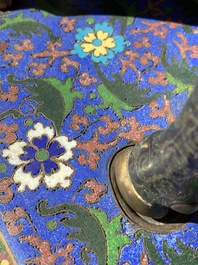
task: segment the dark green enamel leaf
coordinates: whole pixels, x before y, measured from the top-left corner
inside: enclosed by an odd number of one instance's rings
[[[32,37],[32,34],[37,34],[35,35],[43,36],[43,31],[44,31],[48,34],[49,38],[53,41],[56,41],[60,39],[60,38],[54,35],[51,29],[47,26],[31,18],[25,18],[22,13],[19,14],[13,18],[5,17],[1,19],[0,18],[0,22],[3,22],[0,25],[0,30],[8,29],[12,29],[14,31],[10,33],[10,36],[18,36],[21,34],[26,35],[24,36]]]
[[[1,120],[10,115],[12,115],[13,118],[17,118],[20,117],[21,114],[20,113],[17,109],[11,109],[9,110],[8,110],[0,114],[0,120]]]
[[[196,73],[198,69],[197,67],[191,67],[190,70],[186,59],[182,59],[181,63],[179,63],[173,56],[171,59],[171,63],[169,64],[166,58],[167,48],[165,44],[164,44],[160,47],[164,49],[163,50],[161,57],[161,61],[164,68],[165,68],[168,80],[171,84],[176,86],[176,87],[173,92],[173,94],[177,94],[182,92],[186,90],[190,93],[194,87],[195,84],[197,79],[197,75]]]
[[[158,251],[150,236],[146,231],[140,230],[137,232],[136,232],[134,236],[136,240],[140,239],[141,237],[143,240],[144,246],[146,250],[146,251],[153,263],[153,264],[160,265],[169,265],[165,262],[164,262],[162,258],[158,252]]]
[[[77,230],[67,235],[67,239],[73,239],[82,242],[86,243],[86,246],[81,249],[81,257],[84,263],[88,263],[92,261],[88,254],[92,252],[96,254],[98,261],[97,265],[111,265],[116,264],[119,260],[120,253],[122,248],[126,245],[131,244],[129,237],[123,234],[119,233],[121,229],[121,225],[120,220],[122,216],[120,215],[116,217],[109,221],[106,213],[98,209],[90,208],[85,208],[78,205],[65,203],[51,207],[48,207],[47,200],[41,200],[38,205],[38,210],[42,216],[49,216],[66,213],[71,213],[75,215],[75,218],[68,215],[64,216],[60,221],[64,226],[71,228],[76,228]]]
[[[102,109],[106,109],[110,107],[111,107],[120,118],[122,117],[122,110],[131,111],[135,109],[135,107],[133,106],[128,105],[127,103],[121,100],[114,94],[109,91],[104,84],[100,84],[97,89],[99,94],[103,101],[103,103],[99,104],[99,107]]]
[[[117,74],[113,75],[113,81],[108,79],[102,72],[97,64],[95,64],[96,69],[99,76],[102,82],[103,83],[98,86],[98,92],[101,97],[103,101],[104,102],[98,106],[103,109],[110,107],[116,112],[119,117],[122,117],[122,109],[129,111],[134,110],[132,109],[137,109],[155,100],[161,96],[162,94],[157,92],[152,94],[148,96],[147,94],[150,92],[150,88],[137,88],[138,84],[137,82],[131,83],[124,83],[122,78],[121,76]]]
[[[78,90],[74,90],[74,86],[73,82],[71,78],[68,78],[63,84],[59,79],[55,78],[46,78],[45,80],[53,86],[60,92],[63,97],[65,105],[65,116],[68,116],[69,114],[72,110],[74,106],[74,103],[75,99],[82,99],[84,98],[83,94],[79,91]]]
[[[15,84],[24,84],[24,88],[28,91],[33,94],[25,100],[31,100],[35,101],[39,104],[37,108],[37,113],[41,113],[48,119],[52,121],[58,133],[60,132],[62,126],[63,120],[72,110],[75,98],[80,97],[82,98],[82,93],[73,90],[73,84],[70,78],[63,83],[58,79],[54,78],[40,79],[32,78],[20,80],[15,80],[13,75],[9,75],[7,78],[8,82]]]
[[[144,244],[144,246],[149,256],[153,263],[153,264],[160,265],[170,265],[168,264],[175,265],[184,265],[188,264],[189,265],[193,265],[198,264],[198,255],[197,251],[193,250],[193,248],[183,243],[180,239],[176,238],[177,246],[180,251],[179,253],[172,247],[168,244],[166,240],[163,241],[163,251],[165,255],[165,256],[171,261],[167,263],[162,260],[162,258],[158,252],[155,245],[152,240],[150,235],[145,231],[139,230],[135,235],[136,240],[137,240],[142,237]]]
[[[178,248],[181,252],[181,254],[177,253],[173,248],[168,245],[166,241],[163,242],[163,249],[164,253],[168,258],[171,262],[171,265],[176,265],[181,264],[179,265],[184,265],[188,264],[189,265],[193,265],[198,264],[198,253],[195,251],[189,246],[184,244],[179,238],[176,239]]]
[[[92,261],[89,255],[91,252],[96,254],[98,261],[98,265],[102,265],[107,264],[107,248],[105,234],[101,225],[96,217],[88,210],[78,205],[65,203],[60,204],[52,207],[48,207],[47,200],[44,200],[38,203],[38,210],[42,216],[48,216],[66,213],[71,213],[75,215],[75,217],[67,216],[61,218],[60,222],[66,227],[73,228],[77,228],[77,230],[68,234],[67,237],[69,239],[73,239],[82,242],[86,243],[86,246],[82,247],[81,252],[81,257],[83,262],[87,264]]]
[[[99,221],[102,226],[106,236],[108,255],[107,253],[108,259],[107,265],[116,264],[119,262],[120,253],[122,248],[126,245],[127,245],[131,244],[131,241],[127,235],[120,233],[119,233],[122,227],[121,226],[121,221],[120,221],[122,217],[121,215],[115,216],[112,220],[108,221],[108,218],[106,213],[97,209],[92,208],[88,208],[88,209]]]

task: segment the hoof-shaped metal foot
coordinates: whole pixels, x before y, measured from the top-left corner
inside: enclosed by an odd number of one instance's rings
[[[110,174],[115,176],[114,177],[115,181],[120,193],[127,204],[135,211],[142,215],[159,219],[165,216],[168,212],[168,208],[156,205],[152,205],[145,201],[143,199],[137,192],[132,182],[133,176],[130,175],[129,168],[129,164],[133,158],[133,151],[134,145],[130,145],[125,147],[117,152],[114,156],[111,163],[110,170]]]
[[[185,226],[187,222],[191,221],[197,218],[194,213],[188,215],[179,213],[171,209],[164,207],[157,206],[153,207],[145,202],[141,197],[136,191],[134,187],[130,177],[128,165],[129,159],[133,152],[134,144],[131,145],[126,146],[115,153],[111,160],[109,164],[109,179],[113,193],[114,198],[118,206],[121,210],[124,216],[133,224],[138,228],[157,233],[167,233],[181,229]],[[147,216],[144,214],[147,213]]]
[[[109,170],[110,180],[115,198],[119,206],[127,217],[134,222],[134,215],[137,224],[144,219],[145,229],[150,230],[150,224],[160,227],[164,227],[165,221],[172,222],[170,229],[178,229],[181,225],[176,224],[174,218],[170,217],[170,214],[174,216],[183,216],[182,219],[190,220],[190,215],[198,210],[198,103],[198,86],[196,86],[185,106],[178,118],[168,129],[156,132],[144,138],[140,142],[125,147],[116,153],[111,160]]]

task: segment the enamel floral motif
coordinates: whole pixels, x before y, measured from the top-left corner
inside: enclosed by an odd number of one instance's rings
[[[78,54],[80,58],[84,58],[86,57],[90,54],[93,61],[97,63],[100,63],[107,64],[109,60],[113,59],[115,55],[116,52],[121,52],[124,50],[125,46],[129,44],[129,42],[124,40],[123,36],[116,35],[112,35],[114,30],[111,26],[109,26],[107,22],[103,22],[102,24],[97,23],[94,28],[94,30],[91,28],[87,27],[83,29],[79,28],[77,30],[78,33],[76,35],[77,42],[74,46],[74,49],[70,52],[73,54]]]
[[[45,184],[47,188],[52,189],[59,187],[66,189],[70,187],[71,183],[71,178],[74,172],[74,170],[71,166],[66,164],[67,161],[73,158],[73,154],[72,150],[76,145],[76,140],[69,141],[67,136],[56,136],[55,138],[55,133],[52,127],[45,127],[39,122],[34,125],[33,129],[30,129],[27,134],[27,138],[28,142],[22,141],[17,141],[9,146],[8,149],[3,149],[2,156],[6,158],[10,164],[17,167],[13,175],[13,179],[16,184],[18,184],[18,192],[24,192],[27,188],[32,191],[37,189],[42,181]]]

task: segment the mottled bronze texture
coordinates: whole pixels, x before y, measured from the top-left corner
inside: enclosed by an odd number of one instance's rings
[[[128,146],[117,152],[114,156],[110,164],[110,180],[114,191],[114,195],[119,194],[116,200],[120,197],[125,206],[138,214],[145,216],[145,220],[158,219],[164,218],[171,212],[178,212],[182,214],[190,214],[198,210],[198,205],[198,86],[196,86],[179,116],[174,123],[170,125],[168,129],[156,132],[144,138],[140,142]],[[115,193],[115,189],[117,189],[117,193]]]

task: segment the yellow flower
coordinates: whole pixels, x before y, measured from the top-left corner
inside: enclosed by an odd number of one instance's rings
[[[108,53],[107,49],[111,49],[115,47],[116,45],[116,44],[113,37],[109,37],[109,36],[108,32],[104,32],[101,30],[96,31],[98,32],[89,32],[83,39],[85,42],[81,44],[82,49],[83,47],[83,52],[93,52],[94,56],[98,57],[101,55],[107,55]]]
[[[109,26],[107,22],[103,22],[102,24],[98,23],[93,28],[87,27],[83,29],[79,27],[75,36],[77,41],[75,42],[74,47],[71,51],[71,54],[77,54],[81,58],[85,58],[90,55],[93,62],[98,63],[108,64],[109,60],[113,59],[116,53],[123,52],[125,46],[129,44],[129,42],[124,40],[124,37],[119,35],[114,35],[114,31],[113,27]]]

